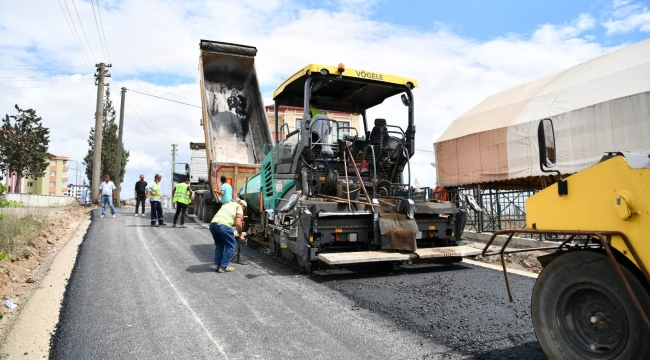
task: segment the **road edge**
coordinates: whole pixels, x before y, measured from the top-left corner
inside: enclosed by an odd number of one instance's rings
[[[12,323],[8,327],[2,339],[0,356],[11,358],[29,356],[29,358],[49,358],[50,342],[57,325],[64,295],[67,288],[67,283],[76,262],[79,246],[83,241],[92,221],[92,216],[89,212],[87,217],[83,218],[77,227],[60,248],[56,255],[44,263],[39,273],[44,275],[34,289],[27,294],[18,314],[14,318]]]

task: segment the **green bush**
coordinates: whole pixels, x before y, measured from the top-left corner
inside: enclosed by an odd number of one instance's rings
[[[12,208],[23,207],[24,205],[22,202],[18,201],[7,200],[3,198],[0,198],[0,208]],[[6,186],[2,184],[0,184],[0,196],[4,195],[4,193],[6,190]]]
[[[6,213],[0,224],[0,259],[2,256],[2,251],[19,256],[25,251],[25,246],[32,246],[36,245],[38,237],[42,232],[47,230],[47,219],[39,213],[25,213],[21,214],[15,213]]]

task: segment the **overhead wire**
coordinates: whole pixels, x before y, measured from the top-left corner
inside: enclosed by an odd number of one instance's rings
[[[130,90],[130,91],[144,95],[160,99],[177,103],[189,106],[199,108],[203,108],[200,106],[183,102],[175,100],[162,97],[146,93],[134,90]]]
[[[89,64],[90,62],[90,58],[89,58],[84,46],[83,47],[83,42],[80,37],[76,28],[76,26],[73,20],[73,18],[70,11],[68,6],[66,0],[63,0],[64,3],[66,7],[68,14],[69,14],[72,25],[73,28],[76,35],[79,40],[79,43],[84,54],[88,60]]]
[[[79,15],[74,0],[71,0],[81,28],[85,38],[88,46],[88,48],[93,58],[94,62],[96,62],[96,59],[93,52],[89,42]]]
[[[73,31],[69,20],[61,3],[61,0],[59,0],[59,2],[62,12],[67,23],[74,40],[77,47],[82,55],[82,57],[87,66],[88,67],[92,68],[87,60],[84,56],[84,54],[81,48],[78,43]]]
[[[78,83],[80,84],[65,84],[61,85],[45,86],[24,87],[20,87],[6,88],[3,89],[26,89],[45,88],[61,87],[72,86],[79,86],[93,84],[95,83],[90,83],[84,84]]]
[[[106,50],[106,54],[109,62],[111,62],[110,55],[107,44],[104,30],[103,25],[103,23],[101,15],[100,6],[98,2],[98,0],[96,0],[97,4],[97,12],[99,16],[102,33],[103,38],[104,42],[104,46]],[[94,6],[93,8],[93,13],[94,11]],[[92,4],[92,0],[91,0],[91,4]]]

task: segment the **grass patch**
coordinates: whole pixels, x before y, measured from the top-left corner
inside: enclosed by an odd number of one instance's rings
[[[5,213],[3,218],[0,222],[0,259],[4,253],[6,253],[19,256],[29,251],[25,247],[34,247],[42,231],[46,231],[48,227],[47,221],[47,217],[38,211],[30,212],[21,211],[19,212],[11,212]]]

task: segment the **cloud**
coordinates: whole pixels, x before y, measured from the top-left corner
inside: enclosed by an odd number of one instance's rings
[[[310,63],[345,64],[350,68],[358,68],[416,78],[421,86],[414,91],[416,111],[416,148],[429,151],[416,152],[413,163],[413,174],[423,186],[434,186],[435,173],[429,165],[433,160],[432,143],[454,119],[490,95],[516,85],[569,67],[603,54],[609,50],[583,34],[595,25],[591,15],[583,14],[566,24],[544,24],[529,35],[504,35],[484,42],[458,35],[443,24],[430,31],[419,31],[373,20],[370,11],[357,0],[334,1],[337,6],[315,8],[292,0],[256,1],[161,1],[110,0],[102,3],[101,13],[112,67],[112,99],[119,113],[119,88],[123,87],[192,104],[200,104],[198,64],[198,45],[200,38],[252,45],[258,48],[256,66],[264,98],[268,101],[275,87],[298,69]],[[0,15],[0,64],[19,65],[9,69],[0,68],[0,76],[42,77],[48,81],[0,81],[0,114],[11,111],[14,103],[36,109],[52,132],[51,152],[81,160],[87,150],[86,140],[94,119],[96,88],[92,82],[93,67],[87,67],[58,2],[45,2],[37,7],[26,7],[17,2],[8,2]],[[200,109],[154,98],[131,91],[126,96],[124,142],[131,155],[124,186],[126,197],[141,172],[151,179],[155,172],[170,174],[171,143],[179,144],[179,162],[190,162],[189,142],[203,139]],[[87,50],[91,63],[104,61],[90,3],[75,2],[94,56]],[[406,127],[406,109],[396,97],[369,111],[369,119],[383,117],[392,123]],[[49,80],[53,74],[61,74],[55,79]]]
[[[613,9],[611,17],[602,24],[607,30],[607,35],[620,34],[628,33],[633,31],[650,32],[650,10],[642,3],[636,3],[629,0],[616,0],[613,4]]]

